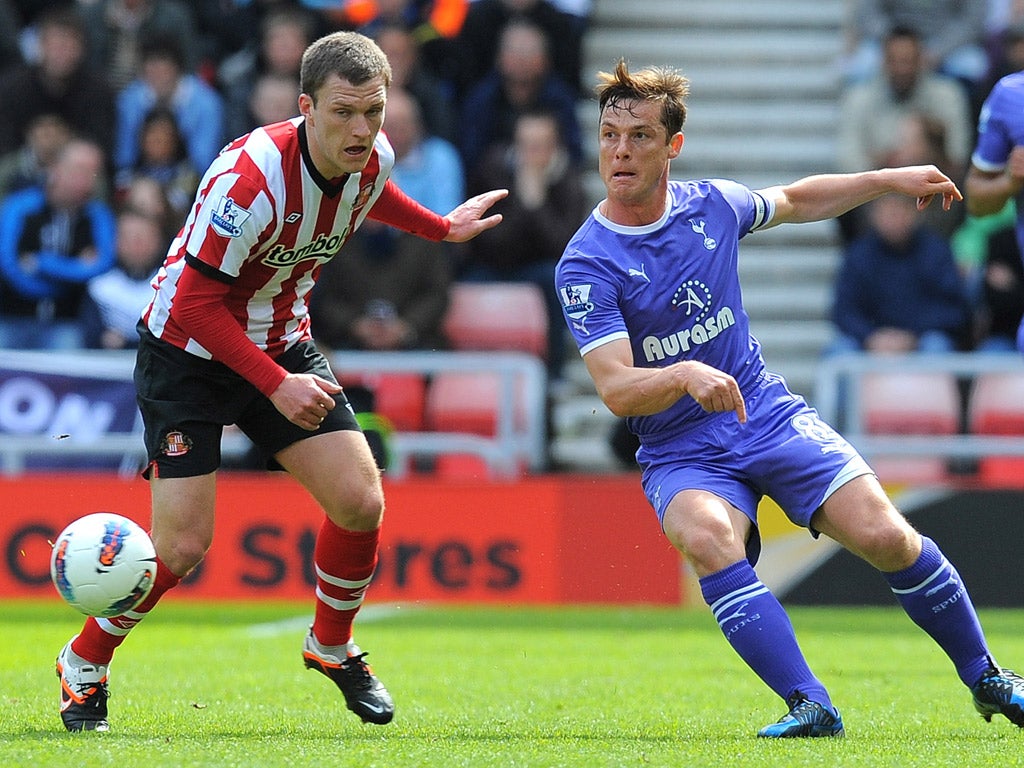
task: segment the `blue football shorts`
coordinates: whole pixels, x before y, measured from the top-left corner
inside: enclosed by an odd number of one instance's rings
[[[794,524],[811,530],[810,517],[836,489],[856,477],[874,473],[856,449],[818,415],[803,398],[790,392],[781,377],[769,374],[761,378],[755,390],[745,396],[748,420],[741,425],[733,412],[716,414],[675,438],[655,445],[642,444],[637,454],[645,494],[662,523],[667,505],[682,490],[703,490],[715,494],[748,516],[755,525],[747,549],[748,559],[755,564],[760,551],[760,540],[757,531],[757,509],[762,496],[772,497]]]

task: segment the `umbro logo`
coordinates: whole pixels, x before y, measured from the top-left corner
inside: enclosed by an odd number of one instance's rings
[[[302,217],[302,212],[293,212],[289,214],[284,218],[285,223],[291,224],[299,221]]]

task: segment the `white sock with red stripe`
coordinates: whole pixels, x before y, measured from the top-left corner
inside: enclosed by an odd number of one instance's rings
[[[314,562],[316,574],[316,606],[312,631],[318,643],[325,648],[345,645],[351,642],[353,621],[360,607],[376,566],[380,532],[379,528],[372,531],[352,531],[343,529],[326,518],[317,537],[314,553]]]

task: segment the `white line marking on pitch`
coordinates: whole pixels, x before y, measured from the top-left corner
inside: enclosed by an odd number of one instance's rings
[[[252,625],[245,629],[246,634],[251,637],[274,637],[293,633],[300,630],[306,630],[312,622],[312,617],[305,615]],[[397,604],[368,605],[359,611],[357,622],[364,623],[383,620],[396,615],[400,612],[417,609]]]

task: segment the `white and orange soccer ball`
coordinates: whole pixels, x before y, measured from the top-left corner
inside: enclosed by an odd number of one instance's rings
[[[96,617],[113,617],[133,609],[146,599],[152,589],[156,575],[156,555],[153,543],[145,530],[129,518],[111,512],[100,512],[84,516],[70,523],[55,540],[51,556],[51,578],[58,591],[68,604],[84,614]]]

